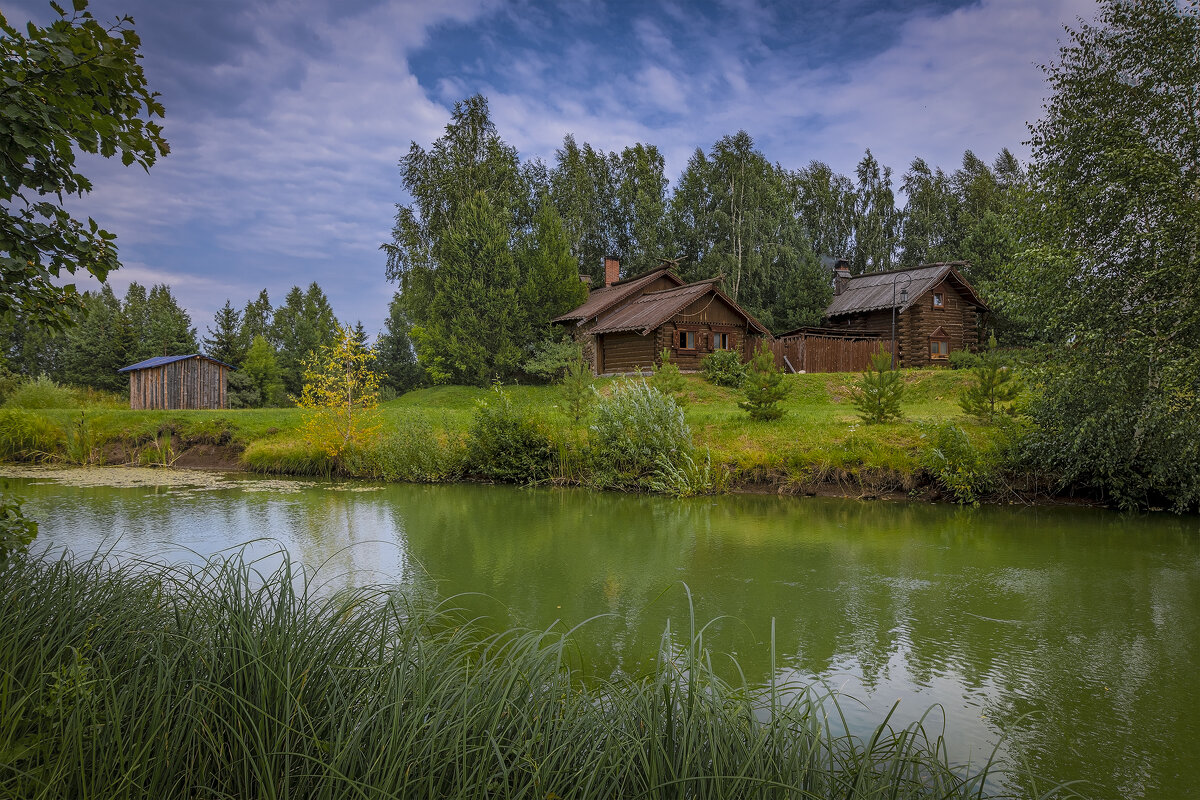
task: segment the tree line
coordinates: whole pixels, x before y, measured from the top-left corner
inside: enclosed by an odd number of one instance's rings
[[[119,298],[108,285],[81,294],[81,303],[62,332],[36,324],[26,324],[12,314],[0,320],[0,356],[6,369],[28,376],[43,374],[63,383],[119,392],[128,388],[128,379],[118,369],[157,356],[203,353],[233,366],[227,387],[232,408],[287,405],[302,392],[305,359],[337,338],[338,321],[324,291],[315,281],[304,290],[294,285],[279,306],[273,306],[266,288],[239,309],[228,299],[201,337],[168,285],[156,285],[148,289],[135,282]],[[414,387],[420,378],[403,317],[392,314],[375,344],[380,381],[386,391],[399,394]],[[358,347],[367,348],[369,337],[361,322],[352,327]]]
[[[481,384],[521,376],[524,360],[555,333],[545,323],[583,299],[576,275],[602,286],[604,256],[619,257],[624,278],[672,260],[687,281],[722,276],[729,294],[775,332],[818,323],[831,297],[829,258],[848,258],[854,274],[913,266],[935,260],[970,260],[967,276],[987,296],[1015,251],[1014,221],[1026,170],[1006,148],[989,165],[967,150],[959,167],[948,173],[916,157],[899,181],[907,200],[898,208],[893,171],[867,150],[850,177],[817,160],[795,170],[770,162],[744,130],[721,138],[707,150],[696,148],[670,192],[663,157],[656,145],[639,142],[610,153],[567,134],[549,166],[539,159],[524,159],[498,134],[484,96],[476,95],[457,103],[445,131],[428,149],[413,141],[399,166],[411,203],[398,205],[392,240],[383,244],[389,278],[398,282],[397,309],[409,322],[422,367],[431,381]]]

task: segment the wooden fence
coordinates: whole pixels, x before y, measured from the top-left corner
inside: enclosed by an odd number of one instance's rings
[[[863,371],[869,367],[871,356],[878,352],[890,352],[890,342],[879,338],[835,336],[808,334],[797,334],[772,340],[770,344],[777,365],[786,372],[840,372]]]

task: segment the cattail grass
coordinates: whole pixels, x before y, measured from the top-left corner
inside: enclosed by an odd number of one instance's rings
[[[0,573],[0,798],[538,798],[978,798],[989,788],[989,765],[971,771],[950,765],[940,739],[928,737],[918,724],[895,732],[885,724],[867,739],[849,736],[826,698],[773,685],[760,690],[719,680],[694,622],[680,646],[668,634],[655,675],[608,680],[585,675],[564,635],[537,631],[490,632],[453,611],[381,586],[323,593],[285,557],[279,567],[263,574],[242,558],[216,559],[199,568],[163,567],[97,556],[82,560],[44,555],[13,558]]]

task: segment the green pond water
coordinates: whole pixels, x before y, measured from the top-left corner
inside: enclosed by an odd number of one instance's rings
[[[86,553],[101,547],[167,562],[196,561],[248,542],[251,556],[286,549],[331,586],[389,581],[431,588],[495,626],[571,627],[591,619],[573,634],[580,660],[597,675],[651,671],[669,620],[675,646],[686,637],[690,608],[700,624],[715,620],[705,639],[715,652],[732,654],[749,682],[824,683],[858,700],[841,704],[853,729],[868,731],[899,701],[895,719],[906,724],[937,703],[927,726],[945,730],[952,758],[979,761],[1000,741],[1003,756],[1021,760],[1052,782],[1086,779],[1085,796],[1106,797],[1200,797],[1200,518],[1163,515],[1128,516],[1106,511],[1058,508],[980,508],[825,499],[742,496],[685,500],[574,491],[482,486],[374,486],[128,471],[26,472],[7,468],[0,485],[26,499],[26,511],[41,521],[40,544]],[[731,678],[738,674],[731,660],[716,663]]]

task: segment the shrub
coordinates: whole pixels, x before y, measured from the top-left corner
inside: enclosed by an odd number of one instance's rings
[[[739,407],[747,411],[753,420],[766,421],[777,420],[783,416],[784,410],[778,405],[787,394],[789,388],[783,381],[783,375],[776,365],[773,354],[765,342],[760,344],[749,365],[742,389],[746,399],[739,403]]]
[[[665,348],[660,353],[659,363],[653,366],[650,384],[664,394],[677,398],[685,390],[686,382],[677,364],[670,360],[670,351]]]
[[[601,399],[596,408],[595,421],[591,427],[591,458],[593,482],[603,487],[638,486],[645,488],[657,473],[662,460],[672,461],[684,454],[690,454],[692,447],[691,434],[681,409],[675,400],[642,380],[620,381],[610,395]]]
[[[568,338],[548,340],[539,345],[530,359],[526,361],[524,368],[526,372],[549,382],[554,382],[563,378],[572,365],[582,362],[582,347],[576,342]]]
[[[0,459],[13,460],[32,460],[46,458],[57,452],[64,438],[63,431],[56,425],[43,417],[26,411],[11,409],[0,410]]]
[[[62,458],[70,463],[80,465],[91,465],[103,463],[103,456],[101,450],[102,441],[96,430],[94,422],[86,417],[85,413],[81,411],[78,417],[66,425]]]
[[[739,352],[732,350],[718,350],[706,356],[701,363],[703,375],[709,382],[715,385],[731,388],[738,388],[742,386],[746,376],[746,368],[742,361]]]
[[[900,402],[903,395],[904,387],[899,371],[892,369],[890,353],[880,352],[872,356],[871,368],[862,374],[856,386],[851,388],[851,397],[862,419],[869,424],[886,422],[900,417]]]
[[[477,403],[467,439],[467,460],[471,470],[490,478],[507,482],[528,483],[546,479],[549,474],[551,443],[527,409],[514,405],[508,393],[496,386],[492,398]]]
[[[336,463],[326,451],[302,440],[292,439],[269,439],[252,442],[242,454],[241,461],[251,470],[259,473],[324,477],[330,477],[335,471]]]
[[[687,452],[682,452],[673,458],[660,457],[655,474],[647,483],[653,491],[678,497],[689,497],[718,494],[727,489],[730,482],[730,473],[723,465],[713,465],[711,453],[706,447],[703,458],[695,458]]]
[[[44,409],[75,408],[81,405],[77,393],[70,388],[57,383],[44,374],[19,384],[9,395],[5,402],[5,407],[27,409]]]
[[[989,492],[993,485],[993,471],[985,454],[978,449],[963,430],[953,423],[947,422],[927,427],[922,436],[925,441],[921,458],[921,466],[932,475],[940,487],[950,493],[957,503],[977,505],[981,496]]]
[[[980,362],[980,354],[967,350],[953,350],[949,356],[949,363],[953,369],[971,369],[979,366]]]
[[[349,476],[401,482],[434,483],[452,481],[461,476],[465,468],[466,450],[461,440],[449,435],[440,435],[423,415],[413,415],[403,421],[397,430],[382,435],[369,444],[348,449],[341,459],[342,471]]]

